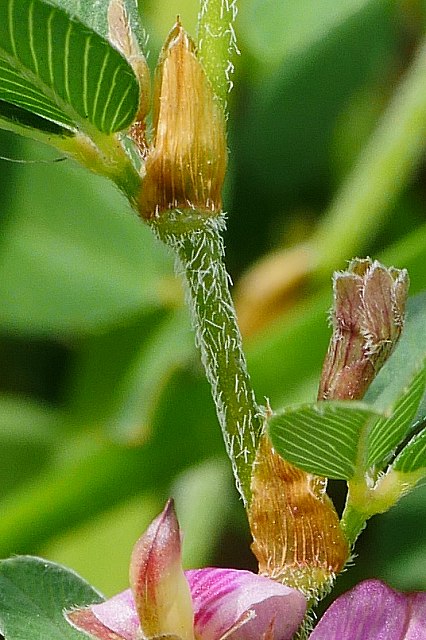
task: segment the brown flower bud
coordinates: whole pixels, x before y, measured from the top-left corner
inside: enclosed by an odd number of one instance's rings
[[[224,113],[217,98],[196,55],[195,45],[178,21],[170,33],[161,53],[156,72],[154,92],[154,112],[153,117],[154,137],[146,162],[146,174],[142,184],[140,203],[140,213],[146,219],[152,218],[169,209],[195,209],[211,213],[219,213],[221,209],[221,193],[226,167],[226,145]]]
[[[333,332],[323,367],[318,396],[319,399],[358,399],[362,398],[373,379],[393,351],[402,330],[409,280],[407,271],[386,267],[368,258],[351,260],[347,271],[336,273],[333,280],[334,296],[334,304],[332,312],[332,320]]]
[[[326,492],[326,480],[300,470],[280,457],[273,449],[269,438],[265,433],[260,441],[252,477],[252,498],[248,515],[253,540],[252,549],[259,563],[259,573],[300,590],[310,598],[319,599],[329,590],[337,573],[341,571],[348,559],[349,547],[339,523],[339,517]]]

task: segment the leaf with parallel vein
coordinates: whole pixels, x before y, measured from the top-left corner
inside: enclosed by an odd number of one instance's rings
[[[36,129],[41,133],[52,134],[63,137],[73,135],[73,131],[48,119],[41,117],[27,110],[10,103],[0,100],[0,128],[15,131],[22,134],[26,130],[30,131]],[[13,125],[17,125],[16,129]]]
[[[415,373],[411,382],[407,387],[403,395],[401,396],[393,409],[392,414],[389,418],[383,418],[376,422],[369,433],[367,446],[368,452],[368,458],[367,463],[368,467],[375,465],[382,467],[384,463],[404,439],[410,431],[420,402],[425,392],[426,374],[424,367]]]
[[[12,103],[16,108],[14,115],[15,120],[25,125],[23,110],[31,112],[40,117],[71,129],[79,129],[89,134],[95,130],[107,133],[121,130],[129,126],[135,117],[139,101],[139,88],[137,80],[129,64],[110,44],[96,33],[61,9],[43,0],[7,0],[0,4],[0,117],[4,117],[1,106],[5,103]]]
[[[412,428],[420,401],[424,394],[426,372],[423,368],[416,373],[391,412],[382,413],[375,407],[364,402],[344,401],[326,401],[290,408],[272,417],[269,423],[269,434],[278,453],[283,457],[305,471],[332,478],[349,480],[357,473],[365,473],[374,466],[378,469],[382,469],[399,444],[403,441]]]
[[[268,427],[273,446],[282,457],[305,471],[331,478],[348,480],[354,476],[361,464],[363,443],[368,432],[381,416],[365,403],[351,401],[323,401],[315,403],[302,405],[285,410],[270,419]]]
[[[110,0],[80,0],[51,0],[55,6],[61,7],[71,15],[75,16],[82,22],[102,36],[106,38],[108,35],[108,24],[107,13]],[[129,17],[132,30],[142,50],[144,49],[147,39],[144,30],[141,26],[139,18],[138,0],[123,0],[126,12]]]
[[[392,467],[393,470],[405,474],[409,474],[416,473],[420,475],[426,475],[426,417],[423,421],[423,430],[412,438],[408,444],[396,458]]]

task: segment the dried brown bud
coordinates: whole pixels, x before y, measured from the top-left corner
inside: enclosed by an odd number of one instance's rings
[[[407,271],[390,268],[386,268],[376,261],[355,259],[350,263],[347,271],[336,273],[334,277],[334,306],[332,312],[333,333],[323,367],[318,396],[319,399],[358,399],[362,398],[376,374],[393,351],[402,330],[409,280]]]
[[[169,209],[195,209],[212,213],[221,212],[221,193],[226,167],[226,145],[224,112],[214,93],[201,64],[196,56],[195,45],[178,21],[170,33],[161,53],[156,73],[154,93],[154,137],[146,162],[146,175],[143,181],[140,202],[140,213],[146,219],[152,218]]]
[[[276,454],[266,433],[262,438],[258,449],[252,477],[252,498],[249,510],[250,527],[253,538],[252,549],[259,563],[259,573],[298,589],[314,599],[319,599],[330,587],[337,573],[341,571],[347,560],[350,550],[339,523],[339,519],[334,507],[326,492],[326,480],[298,469]]]

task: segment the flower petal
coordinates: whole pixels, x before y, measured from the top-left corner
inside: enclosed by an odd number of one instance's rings
[[[409,594],[407,597],[409,604],[409,613],[410,619],[404,640],[426,640],[426,592],[418,593]]]
[[[130,589],[125,591],[100,604],[93,605],[89,608],[77,609],[66,614],[66,617],[73,626],[82,631],[89,633],[93,636],[102,640],[133,640],[139,628],[139,621],[134,604],[133,597]]]
[[[65,613],[65,616],[69,623],[78,630],[88,634],[92,637],[102,640],[128,640],[124,636],[118,635],[99,621],[90,608],[83,609],[78,609]]]
[[[286,640],[291,638],[302,621],[306,610],[306,600],[300,592],[248,571],[209,568],[200,570],[187,571],[186,576],[190,586],[194,606],[196,635],[204,640],[219,640],[226,634],[227,640],[259,640],[263,637],[273,640]]]
[[[144,637],[148,638],[165,634],[176,634],[184,640],[193,640],[193,612],[190,591],[181,565],[181,539],[179,526],[174,509],[173,502],[169,501],[164,510],[151,524],[136,544],[133,550],[130,568],[130,582],[136,607]]]
[[[418,594],[406,595],[398,593],[378,580],[368,580],[359,584],[350,591],[338,598],[328,609],[311,635],[309,640],[426,640],[426,599],[425,594]]]
[[[139,621],[134,602],[132,593],[130,589],[120,593],[101,604],[92,605],[91,610],[95,616],[100,622],[111,630],[121,636],[126,640],[133,640],[139,628]]]

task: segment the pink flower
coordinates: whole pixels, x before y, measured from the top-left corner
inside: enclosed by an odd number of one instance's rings
[[[362,582],[349,591],[338,598],[328,609],[310,636],[310,640],[426,640],[426,593],[401,594],[397,592],[378,580],[372,580]]]
[[[102,604],[97,604],[85,609],[77,609],[66,614],[67,618],[74,627],[100,640],[146,640],[164,638],[179,640],[269,640],[290,640],[304,618],[307,604],[302,594],[295,590],[248,571],[209,568],[184,572],[181,563],[181,538],[173,504],[170,500],[164,510],[152,523],[134,547],[130,568],[130,588]]]

